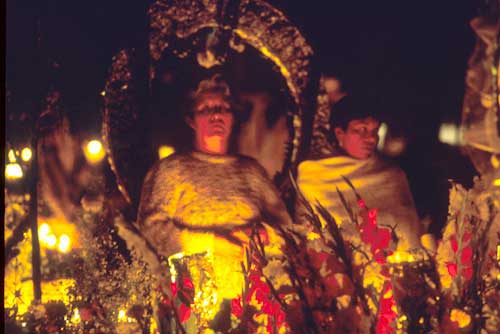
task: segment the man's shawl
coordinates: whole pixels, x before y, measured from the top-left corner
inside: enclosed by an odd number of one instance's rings
[[[405,249],[419,247],[420,225],[405,173],[400,168],[375,157],[365,160],[359,160],[346,156],[336,156],[328,158],[305,161],[299,165],[297,182],[300,190],[313,208],[318,202],[330,212],[339,225],[351,220],[336,190],[341,191],[351,207],[355,208],[357,204],[355,193],[343,177],[348,178],[370,209],[376,208],[378,213],[378,225],[389,225],[394,227],[399,238],[398,249]],[[299,207],[297,211],[299,216],[303,212]]]

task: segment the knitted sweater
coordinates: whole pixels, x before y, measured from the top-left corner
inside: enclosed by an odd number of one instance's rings
[[[254,159],[240,156],[221,156],[205,154],[200,152],[191,152],[182,154],[175,154],[156,163],[146,176],[143,187],[138,216],[139,229],[159,254],[167,257],[180,253],[187,255],[210,253],[214,259],[214,269],[217,283],[223,298],[233,298],[242,291],[241,262],[245,260],[243,247],[248,245],[248,230],[256,223],[265,222],[269,238],[269,244],[266,250],[266,255],[280,254],[280,242],[272,226],[290,224],[290,219],[277,191],[264,170]]]

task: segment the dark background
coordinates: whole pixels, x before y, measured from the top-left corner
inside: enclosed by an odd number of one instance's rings
[[[350,87],[360,87],[378,96],[384,109],[396,129],[408,139],[406,151],[396,159],[407,173],[420,216],[430,215],[434,221],[431,230],[438,234],[447,213],[448,179],[454,179],[470,187],[475,172],[469,160],[456,148],[438,142],[438,127],[444,121],[459,123],[464,89],[464,76],[468,59],[473,49],[475,38],[468,22],[478,13],[477,1],[394,1],[272,0],[272,4],[283,11],[303,32],[316,51],[321,71],[337,75]],[[147,32],[146,1],[107,0],[103,1],[28,1],[6,0],[6,85],[8,98],[16,101],[17,109],[36,110],[40,99],[51,84],[62,90],[74,131],[82,136],[99,134],[101,95],[112,56],[121,48],[144,45]],[[16,110],[7,110],[7,115],[20,112]]]

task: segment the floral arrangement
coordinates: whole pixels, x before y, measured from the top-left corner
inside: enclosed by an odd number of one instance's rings
[[[67,305],[60,302],[33,303],[24,315],[9,311],[5,315],[6,328],[13,333],[157,333],[165,328],[161,318],[173,317],[179,334],[204,322],[208,333],[431,333],[450,334],[459,333],[492,334],[500,328],[500,267],[498,246],[500,238],[499,191],[487,177],[477,179],[474,188],[467,190],[457,184],[451,184],[449,218],[437,247],[429,247],[413,252],[396,251],[397,239],[393,230],[378,220],[376,208],[369,208],[353,186],[358,201],[351,207],[339,193],[353,224],[338,226],[335,220],[319,202],[314,207],[298,195],[306,209],[306,224],[298,224],[290,229],[280,231],[286,258],[281,261],[270,261],[262,246],[268,241],[264,230],[257,228],[250,232],[246,260],[241,266],[245,277],[245,287],[241,294],[225,305],[224,319],[216,318],[213,313],[205,312],[204,319],[197,319],[212,294],[210,284],[195,275],[183,275],[182,260],[174,266],[179,269],[177,279],[170,284],[168,296],[157,290],[149,268],[136,253],[122,254],[111,225],[103,224],[104,210],[83,210],[80,223],[84,247],[72,270],[76,284],[70,290],[71,302]],[[210,265],[202,255],[197,261],[200,274],[210,277]],[[6,207],[7,218],[16,207]],[[5,222],[13,225],[11,217]],[[160,317],[154,319],[155,309]]]
[[[299,200],[306,208],[307,228],[300,231],[282,231],[288,247],[284,254],[294,254],[288,257],[288,271],[298,298],[288,317],[292,333],[495,333],[500,324],[498,307],[500,300],[500,264],[499,259],[500,223],[498,192],[491,181],[485,178],[476,180],[476,186],[468,191],[459,185],[453,184],[450,193],[449,219],[437,250],[430,247],[404,252],[395,251],[397,237],[392,229],[377,222],[377,210],[369,208],[347,179],[358,200],[357,208],[350,207],[341,192],[337,192],[353,222],[354,230],[348,227],[339,228],[333,217],[318,202],[314,209],[298,191]]]

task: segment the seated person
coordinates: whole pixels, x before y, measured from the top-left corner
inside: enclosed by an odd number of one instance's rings
[[[244,248],[248,246],[248,232],[263,222],[267,233],[266,252],[267,257],[280,256],[280,241],[272,226],[280,225],[284,226],[291,223],[287,210],[277,191],[263,168],[252,158],[228,154],[231,133],[238,118],[228,86],[218,75],[208,80],[203,80],[191,97],[191,106],[185,119],[194,132],[194,150],[184,153],[176,153],[157,162],[147,174],[143,186],[138,217],[139,228],[156,252],[172,261],[179,263],[188,266],[196,291],[203,292],[198,283],[206,287],[210,285],[216,292],[206,296],[207,300],[198,302],[205,310],[193,307],[193,312],[198,312],[198,328],[204,328],[203,317],[208,317],[205,321],[212,320],[214,316],[209,309],[218,311],[222,303],[240,296],[245,287],[245,279],[240,265],[245,262]],[[192,267],[204,262],[209,264],[208,273]],[[199,282],[209,275],[211,282]]]
[[[393,227],[399,239],[397,250],[406,250],[420,247],[420,241],[421,228],[407,180],[406,176],[400,168],[381,159],[376,153],[378,138],[378,131],[380,122],[374,114],[373,109],[364,107],[361,102],[349,94],[333,106],[330,116],[330,128],[338,144],[338,148],[333,155],[322,159],[305,161],[299,164],[297,181],[298,187],[313,208],[317,201],[326,208],[341,226],[350,219],[341,201],[336,189],[340,190],[352,208],[357,206],[355,194],[343,177],[347,177],[364,200],[368,208],[376,208],[378,213],[378,224],[389,225]],[[300,222],[302,209],[298,206],[297,213]]]

